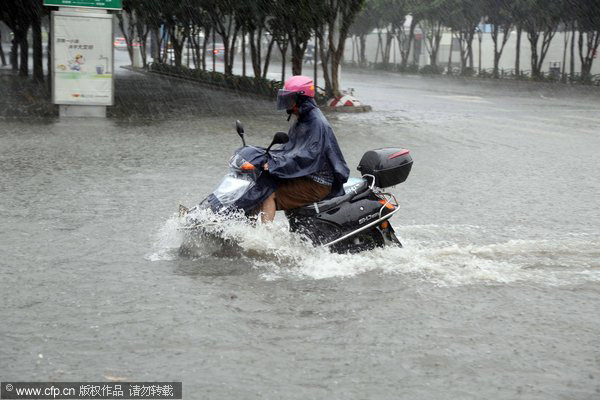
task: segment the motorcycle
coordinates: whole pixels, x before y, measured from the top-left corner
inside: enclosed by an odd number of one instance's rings
[[[409,150],[397,148],[383,148],[368,151],[364,154],[357,169],[361,174],[361,178],[350,178],[344,185],[344,195],[327,199],[285,212],[291,231],[300,234],[311,241],[313,245],[326,247],[337,253],[353,253],[390,245],[402,247],[389,220],[399,211],[398,202],[393,194],[385,192],[384,189],[404,182],[410,173],[413,162]],[[190,209],[180,205],[180,215],[185,221],[183,229],[191,235],[201,234],[206,231],[206,220],[198,217],[199,213],[209,210],[214,215],[219,215],[228,218],[242,219],[252,224],[258,220],[260,204],[276,189],[277,180],[261,168],[272,155],[281,150],[272,149],[274,145],[287,143],[289,139],[285,132],[277,132],[268,148],[246,145],[243,125],[236,120],[236,130],[242,140],[243,147],[236,149],[229,161],[229,171],[215,190],[196,206]]]

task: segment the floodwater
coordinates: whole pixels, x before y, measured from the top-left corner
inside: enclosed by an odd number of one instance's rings
[[[177,255],[181,238],[175,216],[178,204],[194,205],[216,186],[239,139],[233,129],[235,118],[245,123],[248,143],[265,145],[275,131],[286,129],[285,117],[273,110],[273,103],[201,88],[185,82],[125,73],[116,82],[121,91],[113,118],[106,120],[0,119],[0,374],[3,381],[96,381],[100,380],[183,381],[184,398],[388,399],[592,399],[600,397],[600,135],[600,96],[591,92],[532,85],[509,84],[346,72],[345,83],[376,110],[370,113],[328,115],[352,171],[365,150],[389,145],[409,148],[415,161],[410,179],[393,189],[403,209],[391,220],[406,248],[387,248],[354,255],[336,255],[306,246],[288,232],[281,215],[272,229],[231,226],[243,252],[230,257],[209,246],[191,258]]]

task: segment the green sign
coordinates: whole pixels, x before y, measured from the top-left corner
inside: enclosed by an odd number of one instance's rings
[[[44,0],[44,6],[75,7],[99,8],[104,9],[115,9],[119,10],[122,9],[122,0]]]

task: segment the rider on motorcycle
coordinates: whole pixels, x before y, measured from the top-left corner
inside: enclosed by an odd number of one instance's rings
[[[277,110],[286,110],[289,115],[296,115],[296,120],[289,131],[289,142],[280,147],[282,151],[272,155],[270,160],[262,167],[277,179],[277,189],[261,205],[261,218],[263,222],[273,221],[276,210],[287,210],[304,206],[327,198],[344,195],[343,186],[349,176],[349,170],[330,125],[315,103],[315,87],[311,78],[298,75],[290,78],[285,82],[284,88],[278,91]]]

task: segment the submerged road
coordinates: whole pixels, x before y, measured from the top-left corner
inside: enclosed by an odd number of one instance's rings
[[[225,170],[230,152],[240,144],[232,123],[239,118],[245,124],[249,143],[264,144],[287,124],[272,102],[200,88],[187,82],[120,71],[118,104],[109,120],[11,118],[0,120],[0,368],[3,381],[183,380],[184,399],[262,398],[479,399],[592,399],[600,395],[600,225],[599,200],[600,98],[595,92],[543,86],[470,81],[345,71],[345,86],[354,87],[359,98],[375,108],[372,113],[328,115],[352,170],[365,150],[387,145],[410,148],[415,162],[410,178],[394,189],[403,209],[392,221],[406,248],[377,250],[349,257],[306,247],[288,232],[281,218],[272,229],[231,227],[229,233],[240,242],[242,254],[225,254],[209,244],[192,258],[177,255],[181,240],[174,217],[178,203],[192,205],[215,187]]]

